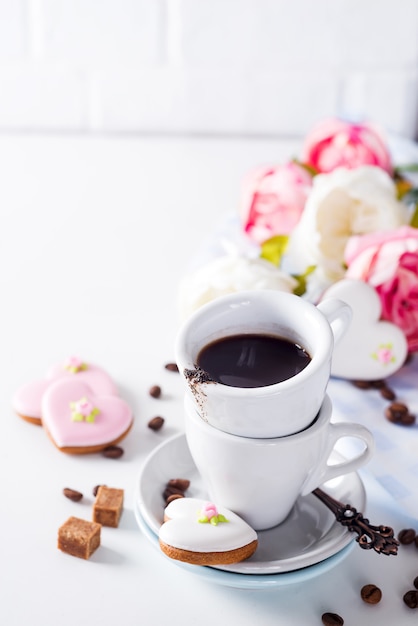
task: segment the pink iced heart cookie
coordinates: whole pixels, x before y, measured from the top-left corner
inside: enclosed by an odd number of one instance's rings
[[[109,446],[117,443],[126,436],[133,423],[133,415],[131,409],[125,401],[116,395],[103,395],[95,394],[90,386],[81,380],[75,379],[62,378],[49,385],[44,393],[42,401],[42,423],[53,443],[63,452],[74,454],[85,454],[99,451]]]
[[[336,283],[329,288],[322,299],[335,298],[345,301],[350,305],[353,311],[352,321],[347,331],[335,346],[333,355],[331,372],[333,376],[354,380],[376,380],[388,377],[400,368],[403,364],[407,355],[407,342],[404,334],[400,328],[389,322],[380,320],[381,308],[380,300],[374,288],[362,281],[349,279],[345,279]]]
[[[216,565],[236,563],[249,558],[256,550],[258,543],[257,534],[246,522],[232,511],[203,500],[192,498],[178,498],[170,503],[166,508],[164,514],[164,522],[159,531],[159,543],[162,550],[166,555],[173,559],[197,565]]]
[[[28,422],[41,426],[42,425],[41,412],[41,403],[43,395],[45,391],[51,383],[46,379],[39,379],[26,384],[18,389],[13,398],[12,403],[14,409],[17,414]]]
[[[95,365],[83,362],[80,358],[73,356],[64,361],[52,366],[48,371],[45,378],[33,381],[25,385],[18,389],[13,398],[13,407],[17,414],[25,420],[38,425],[42,425],[42,415],[41,410],[42,398],[46,390],[52,383],[61,378],[76,378],[85,382],[92,388],[94,392],[100,395],[117,395],[118,391],[116,385],[106,371]]]

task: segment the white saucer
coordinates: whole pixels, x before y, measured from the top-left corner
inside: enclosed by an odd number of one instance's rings
[[[268,590],[306,581],[328,571],[345,559],[353,547],[353,542],[332,556],[314,565],[304,568],[286,573],[258,575],[244,574],[219,570],[215,568],[191,565],[175,560],[171,559],[162,552],[159,547],[158,537],[147,524],[140,512],[136,499],[136,504],[134,508],[136,519],[139,526],[143,533],[157,550],[162,557],[171,563],[209,582],[232,588],[252,590]]]
[[[269,575],[289,573],[321,563],[338,554],[354,540],[355,536],[335,520],[333,515],[313,494],[299,498],[287,519],[277,527],[258,533],[259,545],[253,556],[247,560],[237,564],[218,566],[214,569],[230,573],[253,575]],[[144,529],[144,524],[151,532],[146,535],[158,543],[158,533],[163,520],[164,500],[162,494],[168,481],[173,478],[187,478],[191,483],[186,495],[204,499],[208,497],[197,469],[190,454],[185,435],[179,434],[161,444],[150,454],[143,467],[136,486],[134,507],[139,525]],[[328,482],[322,488],[339,501],[353,505],[359,511],[364,512],[366,498],[363,484],[357,473],[351,473]],[[340,456],[335,452],[335,460],[341,460]]]

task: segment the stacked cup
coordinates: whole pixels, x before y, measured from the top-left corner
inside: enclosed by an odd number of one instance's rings
[[[211,500],[237,513],[256,530],[263,530],[278,525],[287,517],[298,497],[309,493],[328,480],[356,470],[368,461],[372,454],[374,445],[371,433],[361,425],[348,422],[332,423],[332,403],[326,391],[330,375],[334,343],[342,336],[351,320],[351,308],[339,300],[325,300],[317,306],[291,294],[266,290],[236,293],[218,299],[204,306],[185,322],[177,337],[176,354],[177,363],[185,381],[185,424],[186,436],[192,457],[208,491]],[[329,463],[337,441],[345,437],[354,437],[363,441],[365,447],[356,457],[336,463]]]

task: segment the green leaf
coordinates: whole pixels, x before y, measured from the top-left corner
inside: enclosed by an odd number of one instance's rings
[[[395,177],[395,185],[397,194],[397,198],[401,200],[408,196],[413,190],[413,186],[411,182],[407,179],[403,177]]]
[[[306,170],[312,177],[316,176],[319,172],[318,170],[309,164],[299,161],[296,157],[291,160],[298,165]]]
[[[402,200],[405,202],[418,202],[418,188],[411,188],[411,189],[407,191],[407,193],[403,196]]]
[[[285,252],[288,244],[289,238],[287,235],[277,235],[265,241],[261,246],[261,250],[260,257],[272,263],[277,266],[279,266],[283,255]]]
[[[299,275],[293,275],[293,277],[297,282],[298,284],[293,291],[294,295],[302,296],[306,291],[307,279],[310,274],[317,268],[313,265],[307,268],[303,274]]]
[[[418,165],[417,163],[413,163],[411,164],[397,165],[395,169],[395,175],[399,173],[400,172],[418,172]]]
[[[416,228],[418,228],[418,201],[415,206],[415,210],[413,215],[411,219],[410,226]]]

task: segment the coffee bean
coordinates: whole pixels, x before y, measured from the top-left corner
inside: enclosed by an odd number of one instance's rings
[[[190,480],[186,479],[178,478],[174,479],[170,479],[166,485],[171,486],[183,490],[181,491],[185,491],[189,488],[190,484]]]
[[[98,490],[101,485],[97,485],[93,488],[92,493],[94,497],[96,497],[98,492]]]
[[[380,388],[380,393],[382,397],[390,401],[392,401],[396,399],[396,395],[394,391],[388,387],[387,386]]]
[[[408,606],[408,608],[414,609],[418,608],[418,590],[414,589],[415,590],[410,590],[404,594],[403,599],[404,603]]]
[[[370,381],[371,385],[371,387],[377,389],[381,389],[385,387],[386,385],[385,381],[382,379],[377,379],[379,380]]]
[[[400,543],[404,545],[408,545],[414,542],[416,537],[416,532],[414,529],[410,528],[408,529],[402,529],[398,534],[398,539]]]
[[[413,583],[415,588],[418,589],[418,576],[414,579]]]
[[[172,494],[167,498],[166,499],[166,505],[170,504],[172,501],[180,498],[184,498],[185,497],[184,494],[183,494],[177,493],[179,494]]]
[[[337,614],[335,613],[327,612],[322,615],[322,621],[324,625],[325,626],[341,626],[345,623],[344,622],[343,618]]]
[[[372,386],[370,382],[371,381],[363,380],[353,380],[352,383],[355,386],[360,389],[370,389]]]
[[[159,398],[161,395],[162,391],[160,386],[158,385],[154,385],[149,389],[149,393],[151,397],[155,398]]]
[[[160,430],[164,423],[164,418],[160,416],[157,416],[153,418],[148,422],[148,427],[152,430],[156,431]]]
[[[166,486],[165,491],[164,489],[163,496],[164,500],[167,500],[171,495],[175,495],[176,494],[181,496],[185,496],[183,490],[172,486]]]
[[[361,597],[363,601],[369,604],[375,604],[379,603],[382,597],[382,593],[380,589],[376,585],[372,584],[367,584],[362,587],[361,592]]]
[[[124,450],[120,447],[115,445],[111,445],[106,448],[102,451],[103,456],[107,458],[116,459],[120,458],[124,453]]]
[[[394,423],[403,423],[403,421],[409,413],[408,407],[404,403],[398,402],[393,402],[386,408],[385,413],[386,418],[390,421]]]
[[[406,406],[402,403],[394,403],[385,412],[387,419],[391,421],[400,425],[406,426],[410,426],[414,424],[416,420],[415,415],[411,414]],[[396,409],[392,410],[393,405],[400,405],[400,410]]]
[[[408,413],[402,419],[401,424],[407,426],[413,425],[415,423],[416,419],[415,415]]]
[[[173,362],[169,363],[168,362],[165,366],[165,369],[172,372],[178,372],[179,370],[177,364]]]
[[[80,501],[83,497],[83,495],[81,492],[74,490],[70,488],[64,488],[63,491],[64,496],[73,501],[76,502]]]
[[[418,549],[418,536],[416,536],[414,541],[415,543],[415,545]]]

